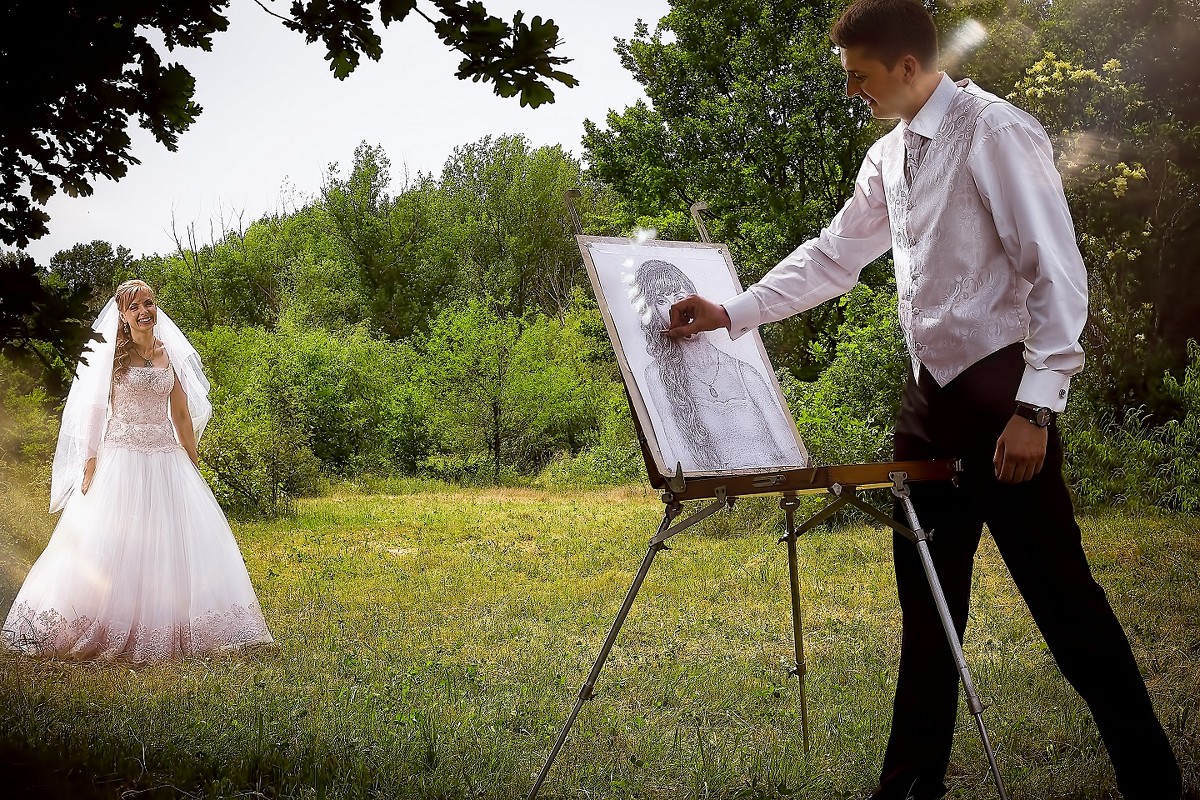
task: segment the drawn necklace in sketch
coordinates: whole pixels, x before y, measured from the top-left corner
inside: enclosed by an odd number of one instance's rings
[[[713,398],[718,398],[719,396],[715,388],[715,384],[719,376],[721,363],[719,358],[717,364],[716,372],[713,377],[712,381],[706,381],[702,378],[700,378],[701,382],[705,383],[709,391]]]
[[[671,304],[697,291],[694,284],[677,266],[662,260],[647,260],[636,270],[632,303],[646,341],[647,354],[653,359],[644,372],[649,398],[666,427],[659,435],[692,457],[694,470],[728,470],[784,461],[789,445],[778,440],[767,416],[780,414],[767,382],[754,366],[717,348],[704,333],[681,341],[665,336]]]

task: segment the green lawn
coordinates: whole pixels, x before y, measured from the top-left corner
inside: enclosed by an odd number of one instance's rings
[[[302,501],[294,519],[234,526],[277,646],[248,653],[139,669],[119,665],[65,664],[2,656],[0,752],[31,796],[263,798],[523,797],[572,705],[662,513],[656,495],[634,489],[567,493],[512,489],[470,491],[416,484],[389,495],[344,494]],[[543,797],[859,797],[873,784],[887,734],[899,634],[888,533],[863,526],[808,534],[800,544],[813,749],[804,755],[795,682],[785,674],[791,658],[786,551],[777,541],[779,511],[758,500],[675,538],[657,559],[611,658],[543,790]],[[1015,798],[1104,798],[1116,795],[1110,768],[1086,709],[1061,678],[990,541],[981,550],[966,650],[1004,775]],[[1125,625],[1194,794],[1200,782],[1200,521],[1192,517],[1111,515],[1082,520],[1095,571]],[[43,504],[9,489],[0,521],[0,606],[5,609],[52,528]],[[972,720],[963,710],[951,768],[952,797],[995,797]]]

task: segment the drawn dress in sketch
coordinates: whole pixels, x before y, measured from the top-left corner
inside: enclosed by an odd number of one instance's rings
[[[724,470],[755,467],[767,463],[783,463],[795,443],[780,441],[768,420],[780,414],[773,393],[757,368],[719,349],[703,333],[685,340],[673,339],[662,334],[669,324],[669,309],[674,302],[697,292],[694,284],[677,266],[661,260],[647,260],[637,269],[632,299],[652,361],[644,370],[646,388],[661,419],[659,442],[671,444],[670,451],[691,454],[693,464],[682,463],[686,470]]]

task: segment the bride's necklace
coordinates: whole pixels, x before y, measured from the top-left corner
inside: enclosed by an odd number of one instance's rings
[[[152,358],[148,358],[141,352],[136,343],[131,340],[131,345],[137,354],[144,362],[144,367],[153,367],[153,362]],[[153,344],[152,342],[151,351],[151,355],[153,355]]]
[[[718,398],[718,393],[716,390],[714,385],[719,375],[720,368],[721,364],[719,355],[718,354],[716,370],[711,381],[706,381],[698,376],[699,380],[707,386],[710,394],[714,398]]]

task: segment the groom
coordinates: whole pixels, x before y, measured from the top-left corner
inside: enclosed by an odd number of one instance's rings
[[[930,15],[918,0],[857,0],[830,31],[846,73],[846,93],[867,103],[874,117],[901,121],[866,153],[850,200],[817,237],[801,245],[760,281],[722,305],[694,295],[671,307],[671,337],[726,327],[735,338],[759,325],[802,312],[851,289],[864,266],[891,249],[895,266],[900,321],[912,365],[896,426],[895,459],[962,458],[961,486],[915,484],[912,499],[924,527],[936,532],[929,546],[961,640],[967,621],[973,560],[985,522],[1064,675],[1087,702],[1106,746],[1126,800],[1179,800],[1181,774],[1120,625],[1089,568],[1062,473],[1062,452],[1053,418],[1065,408],[1071,377],[1084,367],[1079,338],[1087,313],[1086,276],[1049,140],[1035,118],[965,80],[956,83],[938,69],[937,33]],[[904,628],[892,727],[876,798],[927,800],[943,797],[958,702],[958,676],[913,543],[896,534],[892,549]]]

